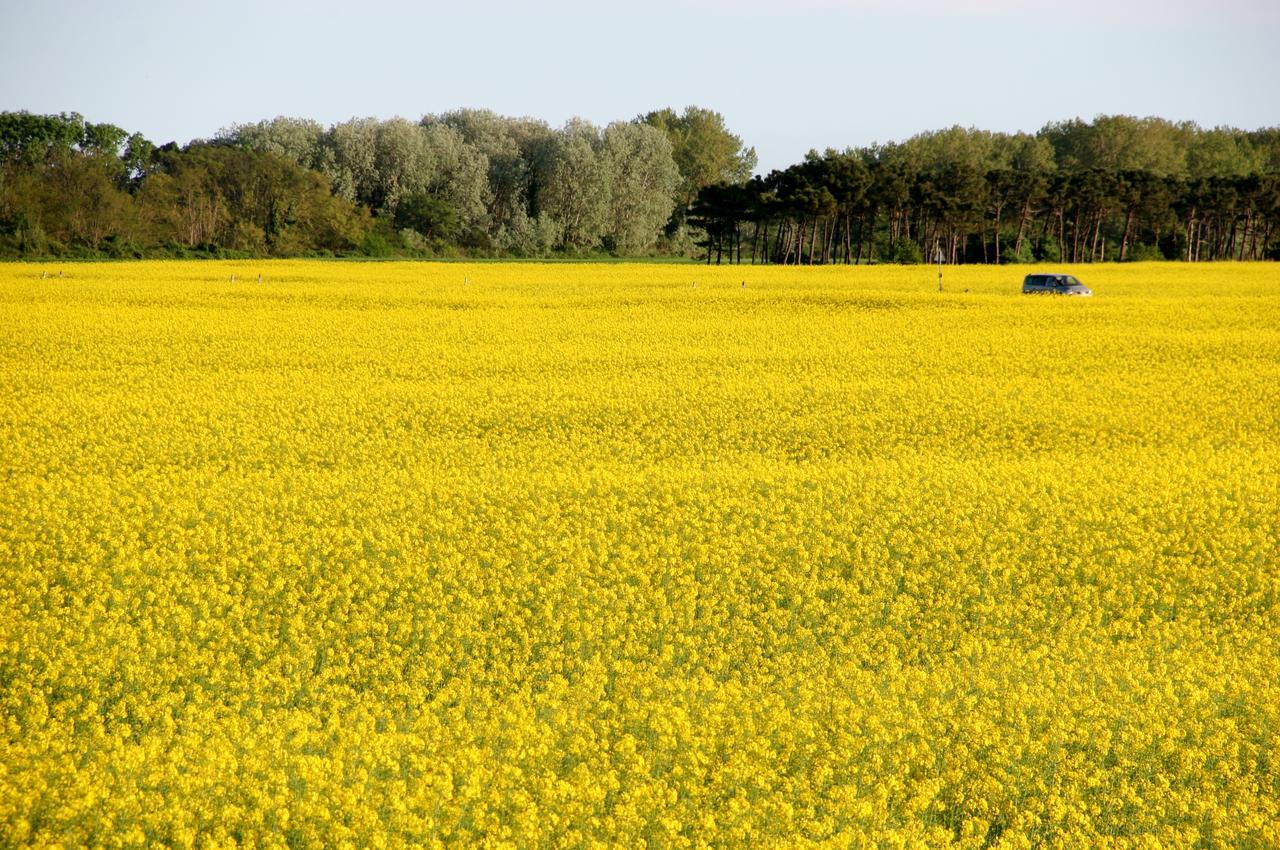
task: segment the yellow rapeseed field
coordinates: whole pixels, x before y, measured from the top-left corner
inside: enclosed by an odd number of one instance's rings
[[[0,846],[643,848],[1268,848],[1280,840],[1280,265],[1103,265],[1073,269],[1096,292],[1091,300],[1017,294],[1026,267],[949,269],[940,295],[932,267],[778,268],[629,265],[393,264],[289,261],[0,266],[0,571]]]

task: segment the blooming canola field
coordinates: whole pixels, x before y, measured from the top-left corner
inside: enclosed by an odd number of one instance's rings
[[[232,262],[0,266],[0,724],[0,846],[198,847],[779,848],[1280,847],[1280,267],[1274,264],[1131,264],[1069,268],[1096,292],[1092,299],[1018,295],[1024,267],[949,267],[940,294],[932,267],[783,268],[662,265]]]

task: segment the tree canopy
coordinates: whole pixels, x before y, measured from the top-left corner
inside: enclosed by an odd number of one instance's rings
[[[902,141],[811,153],[790,167],[755,176],[756,155],[713,109],[661,109],[602,127],[577,118],[555,128],[540,120],[467,109],[410,119],[353,118],[327,127],[306,118],[281,117],[228,127],[211,139],[157,146],[139,134],[72,114],[0,113],[0,256],[200,254],[368,254],[505,256],[698,254],[708,262],[846,263],[919,261],[942,253],[947,262],[1259,258],[1280,255],[1280,128],[1244,130],[1119,115],[1048,123],[1036,133],[997,133],[959,126],[924,132]]]

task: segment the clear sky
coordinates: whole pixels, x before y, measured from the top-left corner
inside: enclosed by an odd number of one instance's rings
[[[70,111],[141,132],[158,143],[210,136],[223,126],[282,115],[309,117],[328,124],[355,116],[410,117],[467,106],[541,118],[556,125],[575,115],[603,124],[665,106],[696,104],[723,112],[731,129],[757,148],[761,171],[795,162],[810,148],[861,146],[956,124],[994,130],[1035,130],[1052,120],[1120,112],[1251,128],[1280,124],[1280,0],[1081,0],[1040,3],[1032,0],[657,0],[608,3],[579,0],[414,2],[403,0],[247,2],[0,0],[0,110]]]

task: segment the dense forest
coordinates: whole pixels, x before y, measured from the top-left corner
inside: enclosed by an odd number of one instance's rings
[[[1280,259],[1280,127],[1248,131],[1117,115],[1049,124],[1036,133],[1003,134],[956,127],[870,147],[810,152],[802,163],[755,176],[756,156],[714,111],[690,106],[681,113],[667,108],[602,128],[578,119],[556,129],[541,121],[470,109],[423,117],[420,121],[357,119],[327,127],[305,119],[280,118],[230,127],[211,139],[159,145],[111,124],[93,124],[77,114],[0,113],[0,257],[284,256],[493,257],[684,256],[711,262],[791,263],[1106,261],[1155,260]]]
[[[1163,259],[1200,260],[1280,258],[1280,127],[1246,132],[1122,116],[1101,116],[1091,122],[1076,120],[1049,124],[1035,134],[1005,134],[958,128],[921,134],[901,143],[809,154],[802,163],[744,182],[709,185],[698,193],[687,220],[703,232],[706,262],[849,263],[872,262],[1089,262]]]

